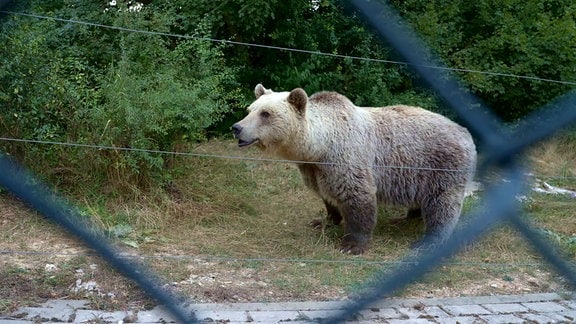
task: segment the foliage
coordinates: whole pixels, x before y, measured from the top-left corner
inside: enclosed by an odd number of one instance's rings
[[[398,1],[391,1],[427,42],[446,62],[450,67],[488,72],[517,75],[563,81],[576,81],[576,2],[569,0],[513,0],[445,1],[437,0],[424,2],[416,0]],[[572,86],[526,79],[466,72],[459,74],[470,86],[474,93],[492,107],[496,114],[509,121],[517,119],[533,111],[553,99],[567,92]]]
[[[7,45],[0,49],[3,69],[0,73],[0,102],[4,108],[0,116],[2,136],[47,141],[57,141],[156,150],[172,151],[205,137],[205,130],[220,120],[225,112],[234,107],[242,99],[237,90],[234,69],[226,66],[222,51],[222,46],[188,39],[176,39],[145,33],[123,32],[52,20],[15,16],[10,16],[2,26],[1,42]],[[57,169],[74,170],[74,181],[81,181],[104,179],[118,184],[145,186],[169,180],[171,174],[164,169],[170,166],[163,155],[140,152],[113,152],[105,150],[69,150],[61,147],[5,145],[8,151],[40,170],[57,173]],[[119,1],[116,6],[106,7],[86,1],[61,0],[52,2],[32,1],[27,8],[23,5],[18,9],[58,17],[74,17],[78,20],[95,21],[114,26],[129,26],[134,29],[166,32],[174,22],[171,10],[154,11],[152,7],[145,7],[138,11],[130,10],[129,3]],[[203,24],[195,27],[195,33],[205,36],[210,32]]]
[[[235,88],[233,68],[226,68],[220,47],[205,42],[194,40],[176,40],[140,33],[125,33],[120,35],[119,48],[119,56],[115,62],[108,67],[102,80],[102,95],[104,103],[96,108],[91,114],[92,129],[100,129],[99,139],[102,144],[123,147],[145,148],[153,150],[176,151],[183,144],[203,139],[207,128],[219,121],[224,113],[230,109],[240,96]],[[144,20],[140,17],[117,12],[117,19],[122,21],[119,25],[142,30],[169,31],[166,21],[171,22],[171,11],[156,13],[149,9],[138,13],[151,15],[149,19]],[[150,168],[161,171],[165,164],[164,156],[132,151],[128,167],[137,173],[145,172]],[[203,26],[197,26],[196,33],[201,33]]]
[[[256,1],[227,0],[218,2],[207,0],[196,1],[193,7],[180,0],[182,15],[188,17],[207,17],[206,21],[211,24],[214,38],[231,40],[237,42],[258,44],[260,46],[236,46],[228,48],[225,52],[230,62],[239,68],[239,80],[250,92],[258,82],[277,90],[289,90],[300,86],[310,93],[325,90],[338,91],[348,96],[358,105],[382,105],[399,102],[395,98],[409,94],[419,102],[429,102],[413,85],[404,67],[391,64],[350,58],[390,59],[389,50],[380,46],[377,40],[361,23],[357,16],[348,13],[340,2],[324,0],[320,1],[300,0],[287,2],[278,0]],[[304,53],[277,49],[278,47],[302,50],[313,53]],[[327,53],[335,56],[318,55],[313,52]]]

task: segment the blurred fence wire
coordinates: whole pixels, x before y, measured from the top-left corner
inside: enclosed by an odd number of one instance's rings
[[[331,323],[342,322],[352,318],[360,311],[416,280],[445,261],[467,245],[476,241],[486,232],[504,222],[510,223],[571,285],[576,287],[576,273],[573,265],[556,252],[539,231],[530,226],[521,216],[517,196],[527,190],[525,172],[520,163],[521,153],[535,143],[576,122],[576,94],[569,94],[525,118],[514,131],[509,131],[482,103],[467,92],[452,73],[459,70],[444,67],[440,61],[432,58],[421,40],[387,3],[376,0],[350,0],[351,10],[359,12],[378,33],[405,58],[405,63],[421,76],[438,95],[451,107],[477,139],[480,152],[484,158],[477,172],[482,176],[487,170],[496,171],[509,181],[487,184],[482,204],[469,215],[470,222],[461,228],[445,243],[424,251],[413,252],[403,262],[399,262],[391,272],[388,266],[366,283],[366,289],[338,315],[325,321]],[[162,304],[181,322],[196,322],[195,314],[184,310],[182,300],[164,288],[159,278],[145,270],[137,261],[119,256],[116,249],[100,234],[91,230],[89,224],[82,218],[74,207],[4,154],[0,154],[0,185],[43,215],[51,219],[79,238],[127,277],[135,281],[145,291]],[[0,0],[0,11],[9,2]]]

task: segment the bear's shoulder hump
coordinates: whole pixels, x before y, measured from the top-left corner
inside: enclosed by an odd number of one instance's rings
[[[330,91],[323,91],[313,94],[309,99],[309,100],[318,104],[324,104],[331,105],[335,103],[340,103],[344,102],[348,104],[352,104],[352,102],[345,96],[339,93]]]

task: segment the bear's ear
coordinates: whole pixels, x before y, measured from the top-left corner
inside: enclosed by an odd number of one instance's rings
[[[255,96],[257,100],[261,95],[267,94],[273,92],[269,89],[267,89],[261,84],[257,84],[254,90]]]
[[[299,88],[295,88],[297,89],[292,90],[288,96],[287,101],[293,106],[297,113],[298,113],[303,116],[305,114],[306,104],[307,106],[308,97],[306,93],[303,89]]]

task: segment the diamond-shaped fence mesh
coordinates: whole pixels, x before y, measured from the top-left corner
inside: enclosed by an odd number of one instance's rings
[[[468,217],[470,221],[455,232],[448,241],[422,253],[415,252],[395,270],[379,273],[367,283],[365,292],[357,298],[338,316],[327,320],[329,322],[340,322],[348,319],[371,304],[416,280],[467,245],[478,240],[489,230],[505,222],[511,224],[572,286],[576,286],[576,273],[571,263],[562,258],[542,236],[522,218],[517,197],[525,190],[524,171],[520,159],[524,150],[541,140],[576,122],[576,94],[568,94],[519,122],[522,127],[516,127],[514,132],[508,131],[488,109],[468,92],[447,69],[443,69],[440,62],[432,59],[419,38],[385,1],[353,0],[349,1],[378,32],[384,40],[398,51],[406,61],[453,110],[474,135],[483,159],[477,173],[481,176],[488,170],[497,170],[500,177],[508,179],[487,185],[486,192],[482,202]],[[179,306],[182,302],[162,287],[159,280],[138,263],[121,258],[105,237],[93,231],[75,215],[75,210],[54,192],[5,155],[0,155],[0,185],[43,215],[53,220],[78,237],[122,273],[136,282],[145,291],[166,307],[181,322],[195,322],[194,314],[187,313]],[[0,1],[1,8],[9,1]]]

